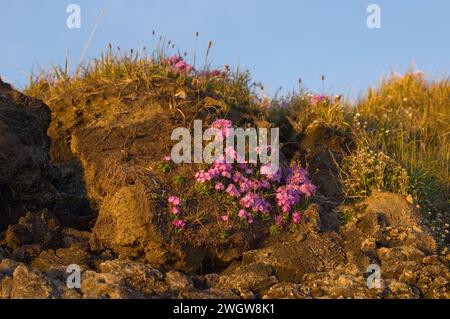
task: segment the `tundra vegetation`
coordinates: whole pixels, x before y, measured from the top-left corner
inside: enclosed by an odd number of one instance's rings
[[[411,70],[402,75],[392,74],[355,101],[350,101],[341,96],[307,91],[300,80],[298,89],[284,96],[266,97],[262,84],[253,82],[248,71],[226,65],[215,69],[209,61],[210,41],[204,57],[177,52],[172,42],[162,39],[149,54],[146,50],[124,52],[111,46],[99,58],[83,63],[71,72],[68,64],[33,74],[23,94],[0,81],[0,297],[113,298],[149,297],[168,298],[312,298],[318,297],[405,298],[448,298],[449,261],[450,185],[449,165],[450,81],[446,79],[428,80],[419,72]],[[218,129],[223,140],[231,128],[279,128],[279,170],[268,173],[264,163],[226,162],[223,157],[212,163],[175,163],[171,155],[173,130],[182,126],[192,131],[197,118],[208,128]],[[66,266],[78,264],[82,272],[80,289],[68,289],[63,281]],[[369,289],[363,274],[373,263],[381,268],[382,286],[378,289]],[[237,159],[238,153],[226,147],[224,156]]]

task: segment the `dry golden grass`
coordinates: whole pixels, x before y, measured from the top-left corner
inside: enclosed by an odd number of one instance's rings
[[[366,97],[359,101],[354,112],[353,130],[361,143],[375,150],[384,152],[394,159],[407,170],[411,181],[411,187],[410,191],[421,203],[431,209],[448,210],[450,185],[450,83],[448,79],[428,83],[420,74],[410,72],[401,77],[393,75],[383,81],[377,90],[370,89]]]
[[[30,77],[30,83],[24,92],[29,95],[43,100],[48,104],[68,98],[79,101],[84,101],[100,95],[106,95],[133,101],[144,98],[150,95],[155,95],[163,97],[173,97],[182,90],[188,95],[200,99],[207,95],[230,107],[251,107],[254,103],[254,85],[250,84],[250,73],[237,68],[232,71],[228,66],[224,70],[222,76],[211,77],[207,78],[198,75],[209,68],[208,64],[197,72],[188,75],[175,73],[172,67],[167,63],[167,57],[161,48],[149,55],[145,49],[141,52],[132,51],[124,53],[119,49],[115,50],[110,46],[108,51],[99,58],[79,66],[75,73],[70,75],[67,62],[64,67],[57,66],[48,71],[44,70]]]

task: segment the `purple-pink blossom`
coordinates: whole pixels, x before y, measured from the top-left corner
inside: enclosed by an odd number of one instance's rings
[[[294,212],[292,215],[292,222],[295,224],[299,224],[300,220],[300,213],[298,212]]]
[[[242,194],[240,192],[234,184],[229,184],[226,190],[226,191],[230,196],[234,197],[238,197]]]
[[[209,71],[210,70],[208,70],[200,72],[199,76],[207,78],[211,77],[215,77],[220,76],[224,74],[221,70],[217,69]]]
[[[180,219],[176,219],[178,220],[174,220],[172,223],[175,227],[181,229],[185,227],[185,221],[184,221]]]
[[[200,171],[196,173],[195,172],[195,177],[198,183],[204,183],[211,180],[211,174],[210,176],[209,172]]]
[[[220,155],[208,169],[196,172],[195,177],[198,183],[213,182],[207,186],[219,191],[225,190],[225,194],[233,204],[228,208],[237,209],[237,219],[245,219],[249,225],[254,222],[254,214],[259,213],[264,216],[268,216],[272,212],[279,212],[278,215],[272,215],[277,225],[281,225],[288,220],[297,225],[300,221],[300,214],[297,210],[302,199],[314,195],[316,188],[309,179],[307,170],[296,163],[285,169],[278,168],[274,173],[269,163],[261,165],[239,161],[240,157],[233,147],[227,147],[224,154]],[[222,139],[227,136],[233,124],[231,120],[219,119],[212,123],[211,127],[219,130],[219,137]],[[231,227],[230,220],[236,216],[227,214],[219,217],[221,220],[227,223],[227,227]],[[256,152],[270,151],[270,147],[256,148]],[[226,163],[229,158],[234,159],[233,163]],[[273,209],[273,205],[277,205],[279,209]]]
[[[174,196],[170,196],[168,200],[169,204],[171,204],[175,206],[179,206],[181,202],[179,198],[180,197]]]
[[[212,128],[219,130],[220,134],[219,136],[216,136],[216,140],[221,141],[230,135],[230,130],[232,126],[232,121],[224,119],[216,119],[211,125]]]
[[[282,211],[286,213],[290,211],[293,207],[294,206],[299,203],[300,199],[300,195],[299,191],[287,185],[288,186],[282,186],[277,189],[276,193],[276,197],[278,206],[282,209]]]
[[[238,212],[238,216],[242,219],[246,219],[247,217],[247,211],[244,209],[240,209]]]
[[[187,74],[193,71],[193,66],[189,64],[184,61],[181,60],[174,65],[174,70],[178,73],[182,73]]]
[[[316,190],[316,186],[309,182],[307,182],[300,185],[299,189],[305,196],[309,197],[315,194]]]
[[[283,223],[283,215],[279,214],[280,215],[277,215],[275,219],[276,225],[281,226]]]
[[[250,208],[255,212],[267,212],[271,209],[271,205],[257,194],[253,192],[249,192],[241,199],[240,203],[246,208]]]
[[[313,96],[311,102],[312,100],[312,104],[315,105],[316,105],[323,101],[326,97],[321,95],[317,95],[317,94]]]
[[[182,60],[180,56],[178,55],[173,55],[173,56],[169,58],[169,62],[173,65],[175,65]]]
[[[220,182],[219,182],[215,184],[215,189],[219,191],[224,190],[224,184]]]

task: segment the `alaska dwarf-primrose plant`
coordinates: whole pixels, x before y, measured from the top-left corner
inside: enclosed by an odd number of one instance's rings
[[[296,162],[285,168],[278,168],[274,173],[270,163],[251,163],[242,158],[232,147],[225,147],[223,155],[210,164],[209,168],[195,173],[196,183],[206,186],[211,192],[220,198],[224,206],[224,214],[219,217],[226,229],[232,228],[236,223],[251,225],[256,218],[269,219],[274,220],[274,229],[280,229],[286,226],[299,224],[301,217],[300,209],[302,205],[302,201],[314,195],[316,188],[309,179],[307,171]],[[169,200],[171,215],[176,214],[178,218],[172,222],[176,228],[183,228],[186,224],[179,222],[178,210],[174,210],[179,202],[178,197],[172,195]],[[214,122],[211,127],[220,129],[223,137],[227,137],[232,121],[220,119]],[[230,163],[229,158],[236,160]]]

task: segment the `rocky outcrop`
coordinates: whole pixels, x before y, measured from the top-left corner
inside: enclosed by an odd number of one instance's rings
[[[305,158],[306,162],[310,164],[311,177],[313,182],[318,186],[318,193],[327,198],[337,200],[342,197],[341,187],[339,179],[338,165],[344,156],[349,153],[353,146],[353,142],[351,134],[328,124],[321,120],[315,120],[306,127],[303,138],[301,139],[299,147]]]
[[[345,257],[339,237],[336,233],[323,233],[319,234],[311,234],[304,239],[288,241],[274,244],[264,248],[246,252],[243,255],[243,264],[250,264],[256,262],[262,262],[272,266],[278,278],[283,281],[300,282],[306,273],[317,272],[324,272],[329,271],[345,261]]]
[[[43,208],[47,208],[54,204],[57,192],[51,183],[53,173],[49,161],[49,139],[46,133],[50,123],[50,110],[43,102],[26,96],[15,90],[0,79],[0,230],[10,223],[17,222],[19,217],[29,211],[35,211]]]
[[[170,154],[173,143],[170,139],[172,131],[177,127],[190,125],[191,119],[198,115],[209,121],[210,114],[197,115],[195,103],[186,98],[180,111],[167,110],[167,105],[160,101],[143,105],[136,103],[123,107],[120,113],[117,108],[103,110],[98,120],[74,129],[71,138],[71,150],[82,164],[86,188],[92,208],[98,211],[98,217],[92,230],[91,247],[93,251],[100,252],[108,249],[118,256],[135,260],[144,260],[155,267],[163,266],[184,271],[194,271],[213,261],[216,265],[225,266],[240,256],[242,252],[250,248],[256,248],[258,241],[267,236],[269,226],[254,232],[242,230],[224,238],[217,220],[222,213],[216,201],[209,196],[200,197],[195,187],[194,173],[195,167],[189,164],[172,166],[170,170],[163,172],[158,168],[164,157]],[[196,221],[180,234],[174,229],[169,218],[167,199],[170,194],[177,194],[190,200],[184,207],[183,219]],[[181,176],[183,180],[183,186],[176,185],[173,180]],[[90,110],[84,110],[84,115]]]
[[[263,298],[439,298],[449,299],[450,295],[449,283],[450,275],[448,264],[450,259],[450,255],[442,256],[437,255],[435,242],[428,230],[421,222],[420,216],[413,206],[403,197],[395,194],[376,192],[362,204],[363,208],[341,229],[340,233],[330,232],[304,232],[301,236],[297,235],[280,243],[270,243],[266,247],[243,253],[242,265],[235,265],[216,278],[209,276],[212,286],[225,282],[237,289],[243,282],[251,281],[255,279],[254,265],[264,265],[265,269],[272,269],[275,280],[262,290],[250,285],[244,287]],[[367,281],[369,265],[379,265],[381,279],[379,288],[369,288]],[[266,283],[269,275],[264,276],[265,271],[258,271],[262,283]],[[233,278],[240,278],[236,283]]]
[[[419,215],[415,208],[407,202],[405,198],[400,195],[379,192],[375,191],[362,205],[365,209],[355,215],[341,230],[342,235],[347,253],[347,257],[350,261],[363,268],[378,260],[378,249],[387,248],[393,248],[401,246],[406,246],[412,249],[421,251],[425,254],[432,254],[436,253],[436,243],[425,226],[421,224]]]

